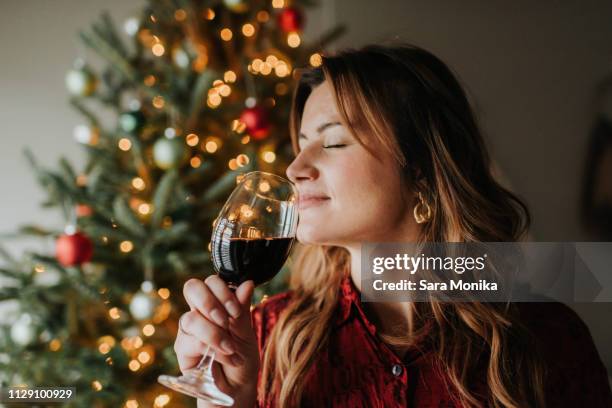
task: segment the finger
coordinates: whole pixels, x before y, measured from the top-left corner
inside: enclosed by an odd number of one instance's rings
[[[240,304],[241,310],[249,312],[251,304],[254,291],[254,283],[251,279],[242,283],[236,290],[235,295],[237,299]]]
[[[181,325],[182,329],[185,333],[193,336],[202,343],[209,345],[215,349],[225,354],[230,354],[236,352],[236,347],[235,343],[227,331],[223,329],[211,322],[197,311],[193,310],[185,313],[181,318]]]
[[[234,293],[229,288],[227,284],[217,275],[210,275],[205,279],[205,283],[220,302],[224,305],[227,312],[234,318],[238,318],[242,311],[239,303]]]
[[[218,300],[205,283],[198,279],[192,278],[185,283],[183,290],[184,296],[191,309],[199,311],[204,316],[218,325],[223,328],[227,328],[229,323],[227,313],[223,305]]]
[[[194,368],[201,360],[208,347],[205,343],[203,343],[193,336],[185,333],[180,332],[174,345],[175,351],[181,372],[185,373],[189,369]],[[215,353],[215,360],[224,365],[229,365],[238,367],[244,363],[244,359],[240,356],[236,354],[232,355],[228,355],[221,353]],[[208,352],[212,352],[213,348]]]

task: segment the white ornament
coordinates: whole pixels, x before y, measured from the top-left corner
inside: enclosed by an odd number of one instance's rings
[[[75,140],[81,144],[94,145],[98,142],[98,134],[97,130],[87,125],[82,124],[74,127],[73,134]]]
[[[57,270],[53,269],[46,269],[42,272],[37,272],[34,276],[34,284],[45,287],[49,287],[57,285],[61,280],[61,274]]]
[[[156,293],[152,290],[148,291],[141,290],[136,293],[133,297],[130,303],[129,308],[131,315],[137,320],[147,320],[152,318],[159,303],[159,300]],[[146,281],[143,285],[145,286]]]
[[[138,19],[134,17],[127,19],[124,24],[124,29],[126,33],[130,36],[132,36],[136,35],[139,29],[140,24]]]
[[[190,62],[189,55],[182,48],[178,48],[174,51],[173,56],[173,58],[176,65],[182,68],[186,68],[188,67]]]
[[[27,313],[23,313],[11,328],[11,337],[14,342],[22,346],[25,346],[29,344],[34,340],[36,333],[36,329],[33,323],[32,317]]]

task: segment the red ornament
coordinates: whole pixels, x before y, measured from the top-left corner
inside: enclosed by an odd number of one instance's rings
[[[266,109],[260,106],[254,106],[256,107],[246,108],[241,114],[240,121],[245,124],[247,131],[254,139],[259,140],[266,138],[270,129],[270,123],[268,117],[268,113]]]
[[[282,31],[287,32],[287,33],[292,32],[300,31],[303,27],[304,23],[304,16],[302,12],[297,8],[293,7],[287,7],[280,12],[278,16],[278,24]]]
[[[79,217],[84,217],[93,215],[93,211],[91,207],[85,204],[77,204],[75,208],[76,215]]]
[[[56,257],[60,264],[64,266],[68,266],[79,265],[88,261],[92,258],[93,252],[93,246],[91,240],[85,235],[79,232],[72,234],[63,234],[59,236],[56,242]]]

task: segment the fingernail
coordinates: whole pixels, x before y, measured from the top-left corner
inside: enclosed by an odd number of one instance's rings
[[[235,351],[234,347],[231,342],[227,339],[223,339],[225,340],[222,340],[220,345],[222,349],[228,353],[232,353]]]
[[[228,323],[227,321],[221,312],[217,309],[212,309],[214,310],[210,311],[210,315],[215,322],[219,325],[225,328],[227,327]]]
[[[225,307],[232,317],[236,318],[239,317],[239,316],[241,312],[240,308],[236,302],[232,300],[230,300],[225,303]]]
[[[230,361],[231,361],[233,365],[238,366],[242,365],[244,363],[244,359],[240,356],[237,354],[235,354],[230,357]]]

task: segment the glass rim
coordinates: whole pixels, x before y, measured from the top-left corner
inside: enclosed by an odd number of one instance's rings
[[[296,187],[294,183],[290,180],[286,178],[276,174],[268,172],[258,170],[254,170],[244,174],[244,179],[252,175],[260,174],[274,178],[283,182],[289,183],[291,185],[295,188]]]

